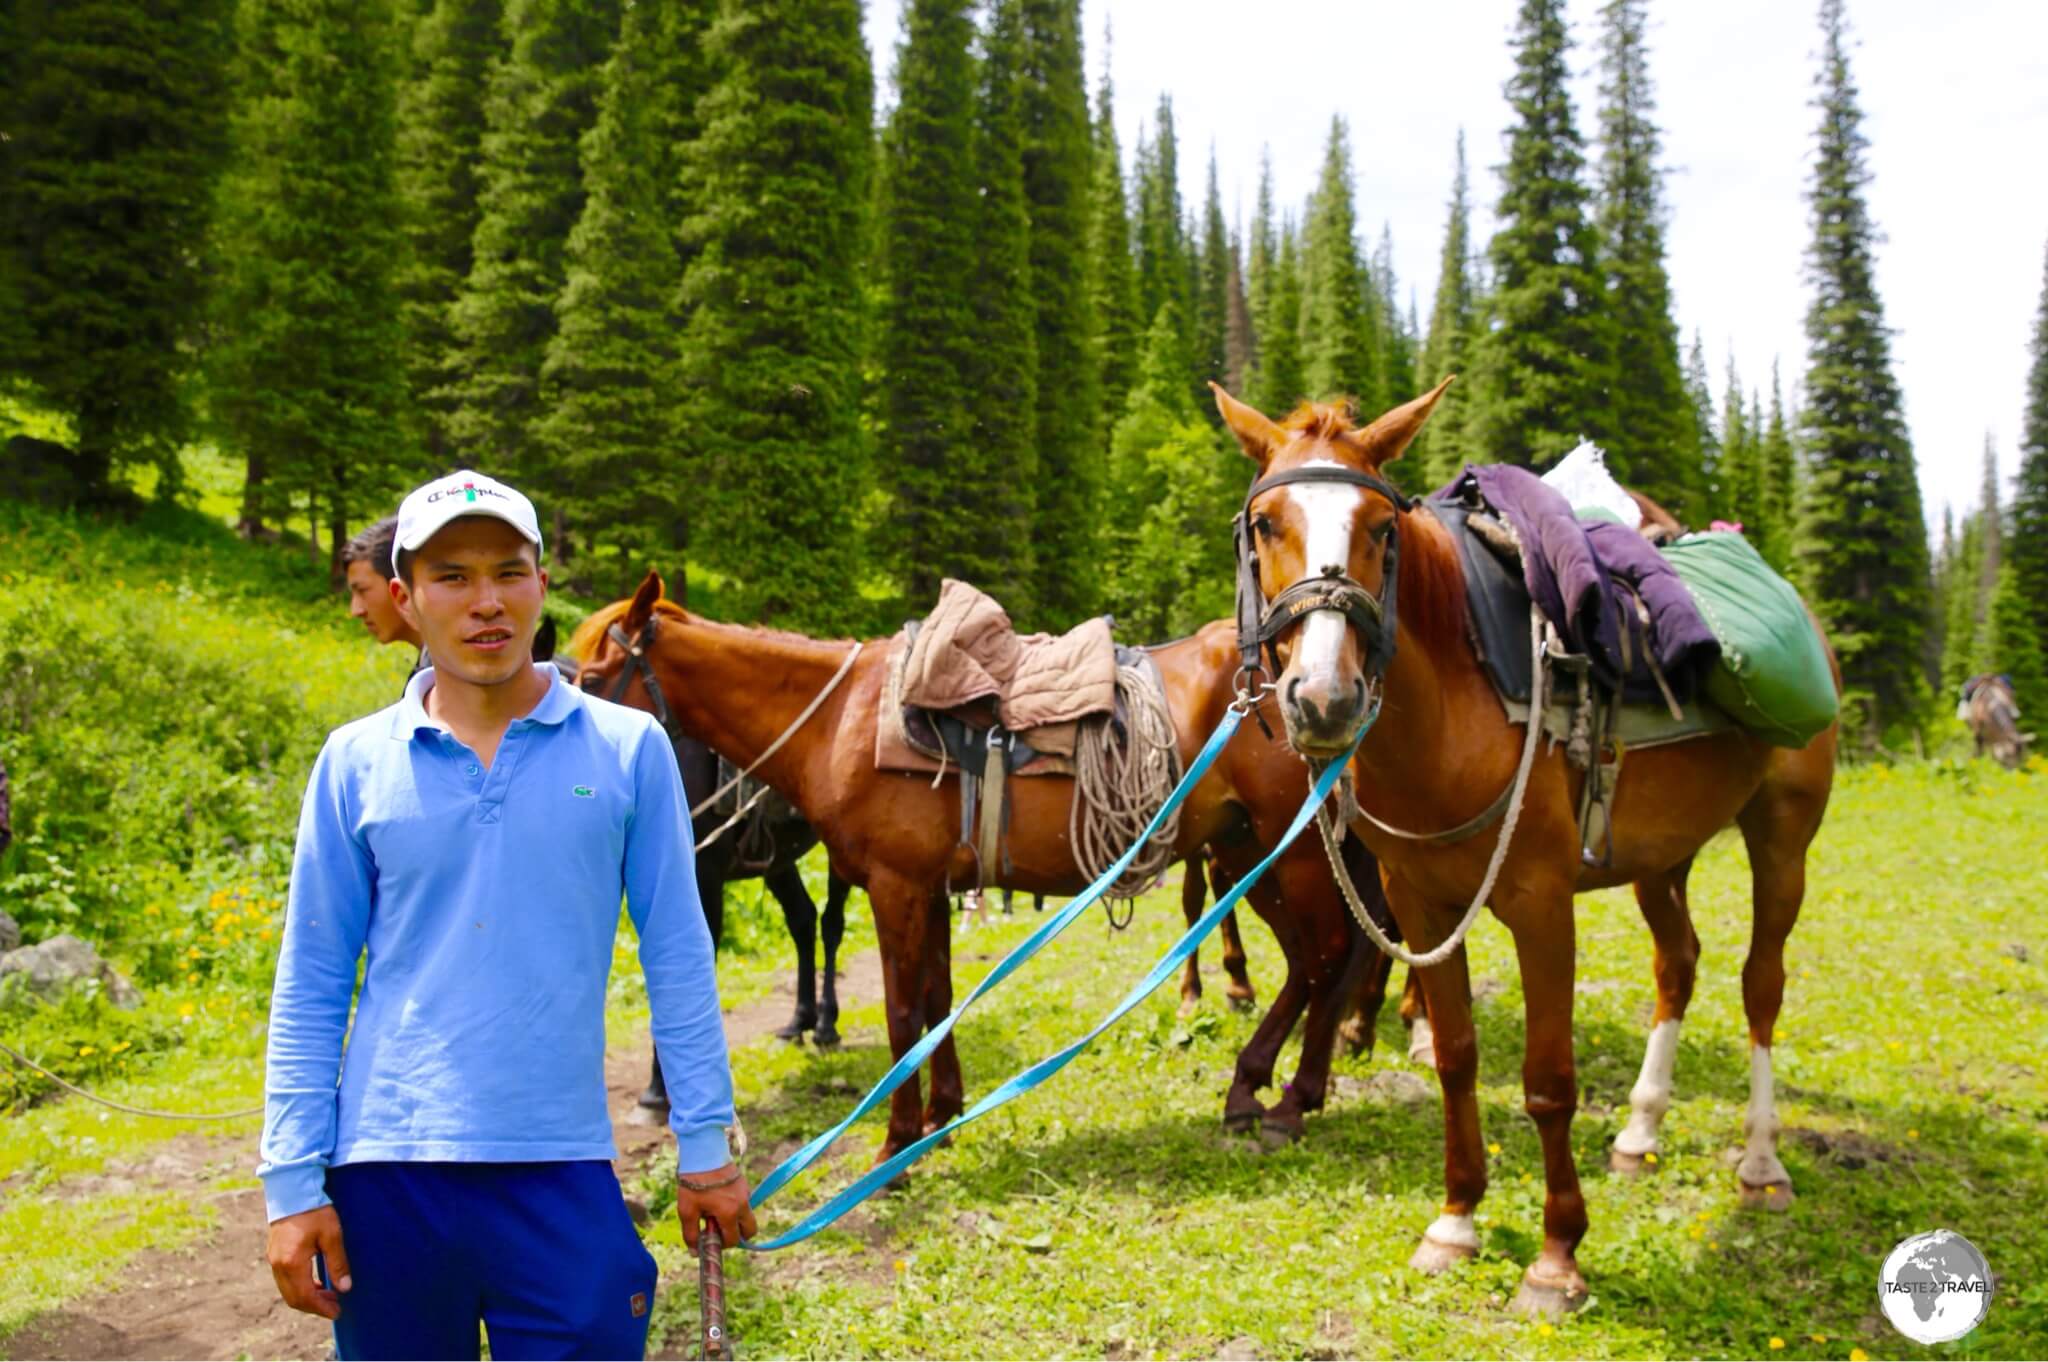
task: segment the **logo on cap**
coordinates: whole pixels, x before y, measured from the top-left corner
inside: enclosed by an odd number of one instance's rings
[[[465,494],[465,501],[473,503],[477,498],[477,493],[473,482],[466,481],[463,486]]]

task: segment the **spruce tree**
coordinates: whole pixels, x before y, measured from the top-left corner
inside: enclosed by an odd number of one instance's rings
[[[289,496],[302,496],[325,517],[331,575],[341,577],[340,550],[354,527],[382,512],[421,470],[406,457],[401,322],[393,269],[404,255],[396,190],[395,74],[401,39],[389,0],[241,0],[232,129],[233,169],[222,184],[219,235],[223,273],[215,302],[217,342],[210,357],[212,409],[230,443],[250,460],[244,521],[279,521]]]
[[[674,347],[670,313],[677,261],[663,207],[660,110],[670,66],[664,46],[667,33],[654,6],[636,5],[625,11],[620,39],[603,69],[598,116],[579,147],[586,201],[566,244],[565,284],[553,308],[558,327],[546,346],[540,375],[543,400],[537,435],[555,476],[551,509],[566,530],[551,547],[558,559],[573,559],[576,579],[605,595],[625,594],[653,562],[681,566],[671,554],[687,543],[682,491],[694,472],[673,459]]]
[[[1148,138],[1142,134],[1136,158],[1137,200],[1136,238],[1140,315],[1155,323],[1161,309],[1172,303],[1171,315],[1181,332],[1181,352],[1192,355],[1194,254],[1189,242],[1178,177],[1178,146],[1170,96],[1162,95],[1156,111],[1156,123]]]
[[[1766,528],[1761,550],[1772,566],[1782,573],[1790,569],[1793,539],[1792,518],[1797,503],[1796,458],[1783,406],[1778,364],[1774,358],[1772,369],[1771,404],[1760,447],[1759,461],[1764,481],[1763,511]]]
[[[1516,71],[1504,88],[1515,117],[1489,254],[1492,265],[1489,321],[1476,348],[1476,395],[1468,428],[1474,457],[1542,468],[1569,452],[1582,437],[1607,444],[1613,429],[1613,342],[1597,228],[1590,219],[1583,144],[1575,124],[1569,93],[1569,38],[1561,0],[1522,0],[1515,29]],[[1625,459],[1614,470],[1627,476]]]
[[[454,340],[447,361],[452,381],[429,400],[446,405],[445,432],[455,461],[508,475],[558,515],[573,491],[565,470],[554,467],[538,426],[545,409],[540,378],[547,348],[560,323],[555,310],[566,280],[568,238],[586,206],[580,143],[595,121],[604,69],[619,23],[619,0],[508,0],[503,17],[504,47],[490,74],[481,147],[482,167],[471,269],[449,314]]]
[[[895,74],[898,96],[884,142],[884,208],[879,234],[886,288],[879,318],[878,354],[885,374],[877,467],[893,509],[881,526],[884,552],[909,610],[927,610],[946,575],[994,588],[978,555],[991,530],[970,513],[989,491],[972,449],[974,413],[985,401],[969,384],[979,325],[971,281],[984,264],[975,255],[983,229],[975,139],[976,90],[970,0],[914,0],[906,9]],[[1002,413],[1014,424],[1025,425],[1027,407]]]
[[[1035,306],[1037,472],[1032,544],[1038,557],[1032,587],[1037,623],[1052,629],[1077,623],[1092,610],[1092,578],[1071,568],[1092,554],[1102,443],[1100,373],[1091,261],[1095,197],[1091,174],[1094,150],[1083,63],[1079,0],[1022,0],[1023,184],[1030,211],[1030,287]]]
[[[706,36],[706,59],[718,80],[699,107],[703,130],[685,154],[685,245],[692,253],[679,304],[689,317],[680,345],[680,432],[707,475],[705,523],[718,528],[697,538],[697,552],[729,582],[720,602],[741,618],[812,630],[859,628],[872,622],[859,597],[853,514],[866,486],[867,462],[861,433],[862,267],[869,193],[873,83],[857,0],[727,0]]]
[[[7,327],[16,339],[0,356],[45,404],[71,420],[80,477],[88,494],[104,491],[117,463],[153,458],[176,483],[176,445],[188,427],[186,391],[202,297],[206,239],[226,131],[220,78],[232,50],[229,0],[68,0],[64,3],[13,5],[7,111],[6,184],[0,219],[10,231],[18,314]]]
[[[1351,398],[1368,418],[1382,405],[1382,377],[1374,343],[1374,318],[1368,310],[1369,280],[1359,258],[1352,168],[1347,127],[1342,117],[1333,117],[1320,179],[1309,209],[1305,232],[1301,329],[1305,380],[1309,395],[1317,399]]]
[[[1417,394],[1418,340],[1398,300],[1399,280],[1394,264],[1390,224],[1383,224],[1382,236],[1372,258],[1370,274],[1377,349],[1381,359],[1380,405],[1391,406]]]
[[[1245,280],[1240,241],[1234,234],[1229,243],[1229,260],[1226,281],[1226,316],[1223,385],[1233,393],[1247,391],[1247,382],[1253,372],[1255,348],[1255,338]]]
[[[1410,456],[1421,471],[1421,485],[1438,488],[1459,472],[1464,463],[1464,422],[1472,386],[1467,370],[1474,341],[1475,291],[1470,270],[1469,186],[1463,129],[1458,134],[1453,184],[1430,319],[1418,365],[1417,388],[1432,389],[1446,377],[1456,375],[1460,378],[1447,390],[1411,449]]]
[[[16,154],[19,143],[19,98],[29,54],[29,17],[18,0],[0,3],[0,384],[6,383],[23,363],[29,335],[22,310],[25,281],[21,235],[17,217],[21,202],[17,189]]]
[[[1985,669],[1979,648],[1985,636],[1984,626],[1986,601],[1979,589],[1983,558],[1981,513],[1973,512],[1965,517],[1955,537],[1943,577],[1942,620],[1939,680],[1945,694],[1953,696],[1967,679]]]
[[[2017,580],[2016,591],[2027,609],[2041,647],[2048,652],[2048,263],[2044,263],[2043,284],[2031,346],[2032,360],[2028,375],[2020,431],[2019,467],[2011,510],[2009,557]]]
[[[1745,392],[1731,351],[1727,360],[1720,424],[1722,446],[1720,482],[1722,491],[1722,512],[1728,519],[1740,523],[1755,543],[1760,541],[1764,526],[1762,516],[1763,478],[1760,463],[1760,438],[1750,425]]]
[[[1698,451],[1699,494],[1695,501],[1696,510],[1688,522],[1703,527],[1715,518],[1724,518],[1726,510],[1725,490],[1722,486],[1723,443],[1719,431],[1710,377],[1706,362],[1702,336],[1696,331],[1689,354],[1684,381],[1693,428],[1693,445]]]
[[[968,360],[956,419],[963,428],[955,452],[969,502],[954,507],[968,550],[956,575],[976,582],[1008,604],[1015,620],[1037,619],[1036,533],[1051,527],[1037,518],[1036,496],[1041,484],[1040,441],[1029,414],[1038,411],[1036,336],[1040,318],[1034,298],[1032,217],[1026,194],[1021,58],[1025,44],[1019,0],[994,0],[988,8],[974,115],[973,262],[964,279],[972,316]],[[1063,547],[1085,542],[1086,522],[1061,537]],[[1071,562],[1062,562],[1049,575],[1071,575]]]
[[[1795,557],[1800,581],[1831,635],[1865,742],[1877,743],[1888,728],[1917,721],[1922,709],[1919,662],[1929,606],[1926,541],[1914,455],[1905,424],[1873,269],[1872,248],[1876,232],[1863,193],[1869,178],[1861,113],[1849,68],[1842,0],[1823,0],[1818,145],[1811,193],[1814,235],[1807,259],[1815,293],[1808,314],[1809,361],[1802,418],[1809,472]]]
[[[2022,714],[2032,725],[2048,714],[2048,657],[2033,623],[2030,602],[2025,598],[2016,564],[2008,561],[1999,573],[1988,611],[1988,650],[1993,660],[1991,666],[2011,678],[2015,699]]]
[[[1310,394],[1301,342],[1301,325],[1303,304],[1297,235],[1290,223],[1282,229],[1273,269],[1268,323],[1265,328],[1253,404],[1261,410],[1277,414],[1289,411]]]
[[[502,0],[435,0],[412,27],[407,77],[398,92],[397,187],[408,250],[397,275],[404,329],[404,359],[408,390],[430,466],[448,466],[450,445],[445,428],[454,338],[449,322],[452,306],[473,265],[473,239],[477,225],[486,85],[501,45]]]
[[[1240,379],[1246,393],[1255,390],[1264,339],[1271,324],[1272,288],[1278,248],[1270,148],[1262,148],[1260,177],[1253,220],[1247,245],[1244,270],[1246,299],[1249,314],[1252,372]]]
[[[1222,381],[1225,374],[1229,302],[1230,249],[1222,208],[1217,164],[1213,144],[1209,157],[1201,236],[1196,251],[1196,278],[1194,363],[1196,391],[1207,392],[1207,382]]]
[[[1093,130],[1094,143],[1091,198],[1092,310],[1097,329],[1096,347],[1101,417],[1096,448],[1105,446],[1109,430],[1121,416],[1125,398],[1135,377],[1143,334],[1126,186],[1114,120],[1113,89],[1106,66],[1099,88]]]
[[[1612,321],[1614,380],[1608,452],[1611,466],[1635,487],[1684,519],[1701,518],[1703,494],[1696,424],[1681,371],[1664,242],[1666,215],[1658,157],[1660,145],[1645,36],[1648,0],[1612,0],[1601,9],[1601,88],[1598,220]]]

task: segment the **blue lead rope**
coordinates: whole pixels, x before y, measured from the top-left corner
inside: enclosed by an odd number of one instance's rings
[[[1056,937],[1112,887],[1221,754],[1244,716],[1233,706],[1133,846],[1080,894],[1013,948],[952,1012],[908,1050],[844,1120],[791,1155],[752,1192],[751,1203],[756,1208],[821,1157],[846,1130],[906,1082],[953,1029],[960,1017],[979,999]],[[780,1247],[782,1240],[769,1245],[745,1245],[751,1248]]]
[[[1348,751],[1325,768],[1278,844],[1223,896],[1185,933],[1105,1018],[1078,1040],[1013,1076],[943,1128],[922,1137],[885,1162],[875,1166],[787,1232],[766,1241],[742,1245],[762,1253],[795,1244],[827,1228],[960,1128],[1035,1088],[1060,1070],[1167,980],[1299,836],[1338,783],[1358,745],[1378,715],[1377,702]],[[921,1060],[932,1046],[923,1042],[909,1052],[847,1119],[791,1157],[756,1190],[751,1203],[757,1206],[810,1163],[853,1122],[903,1081],[899,1072]],[[1006,957],[927,1041],[934,1044],[966,1007],[1066,924],[1055,917]],[[1241,716],[1233,708],[1189,774],[1197,778],[1229,739]],[[1107,887],[1159,825],[1156,817],[1153,826],[1077,903],[1083,907]],[[1161,810],[1160,819],[1183,798],[1192,780],[1184,780]]]

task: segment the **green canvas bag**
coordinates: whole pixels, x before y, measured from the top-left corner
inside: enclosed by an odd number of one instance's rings
[[[1721,662],[1705,682],[1706,697],[1745,727],[1776,746],[1802,747],[1837,719],[1838,698],[1825,649],[1797,591],[1771,568],[1741,533],[1709,532],[1686,535],[1663,551],[1692,594],[1704,619],[1722,646]]]

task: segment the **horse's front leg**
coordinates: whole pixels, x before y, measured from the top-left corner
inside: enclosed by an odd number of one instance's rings
[[[948,900],[942,894],[933,896],[930,910],[929,945],[925,955],[926,963],[924,1014],[926,1029],[934,1027],[953,1011],[953,985],[951,975],[950,919]],[[923,1131],[927,1134],[947,1124],[964,1110],[964,1082],[953,1038],[950,1032],[935,1049],[930,1059],[931,1099],[924,1115]]]
[[[1182,907],[1186,923],[1191,928],[1200,917],[1206,904],[1208,890],[1202,867],[1200,852],[1188,857],[1185,862],[1182,890]],[[1183,1018],[1190,1017],[1198,1010],[1203,991],[1199,971],[1199,950],[1195,950],[1184,962],[1181,974],[1179,1015]]]
[[[1575,971],[1575,928],[1570,886],[1566,882],[1542,896],[1526,891],[1504,916],[1515,938],[1525,1001],[1525,1052],[1523,1070],[1525,1109],[1537,1127],[1542,1150],[1546,1188],[1543,1246],[1536,1261],[1529,1266],[1515,1301],[1516,1308],[1530,1314],[1556,1315],[1580,1307],[1587,1298],[1586,1284],[1576,1262],[1576,1249],[1587,1229],[1587,1213],[1569,1137],[1578,1099],[1572,1029]]]
[[[1445,1139],[1445,1195],[1439,1217],[1427,1228],[1409,1263],[1414,1269],[1439,1274],[1476,1255],[1479,1246],[1474,1217],[1487,1185],[1486,1161],[1476,1097],[1477,1049],[1471,1009],[1467,954],[1462,945],[1445,960],[1429,969],[1413,971],[1427,997],[1429,1014],[1437,1019],[1434,1060],[1442,1096]],[[1384,883],[1389,906],[1412,950],[1428,950],[1443,940],[1456,920],[1456,908],[1434,905],[1395,874]]]
[[[892,1060],[900,1060],[925,1032],[926,960],[932,923],[940,913],[926,889],[893,872],[878,869],[869,876],[868,892],[874,914],[882,964],[885,1014]],[[916,1140],[921,1132],[920,1081],[913,1071],[891,1096],[887,1134],[875,1162],[884,1162]]]

